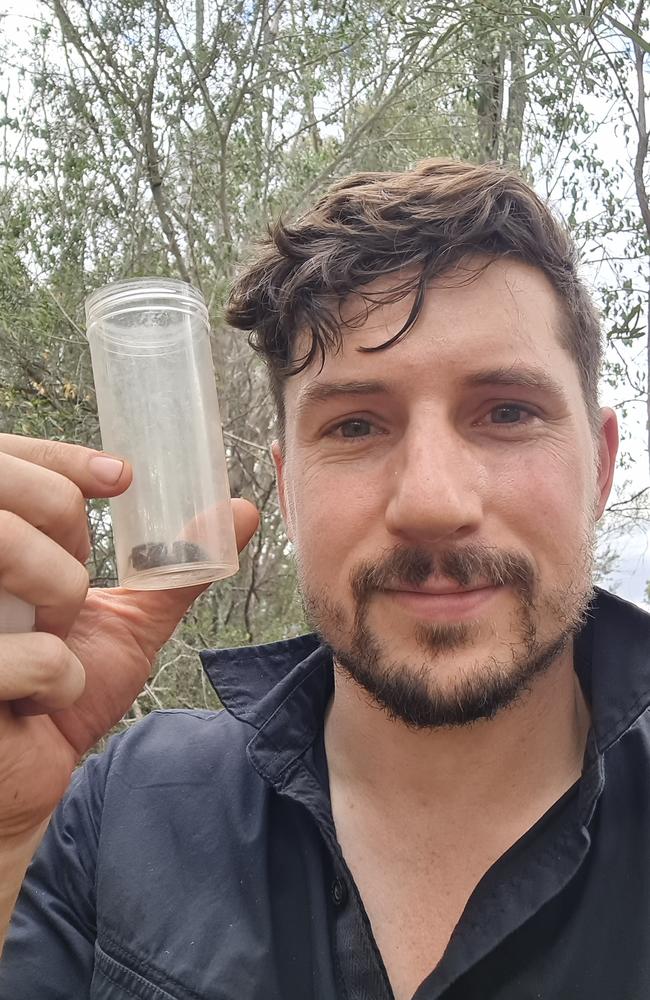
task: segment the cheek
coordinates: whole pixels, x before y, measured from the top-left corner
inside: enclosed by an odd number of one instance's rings
[[[347,577],[351,566],[358,562],[362,552],[367,552],[369,539],[377,534],[382,522],[381,500],[374,496],[368,480],[359,475],[348,475],[343,484],[340,476],[328,475],[327,468],[310,471],[307,467],[294,491],[295,512],[294,527],[294,543],[303,568],[312,567],[316,575],[333,577],[341,574]]]
[[[546,455],[542,461],[528,462],[522,472],[501,495],[502,515],[525,545],[529,545],[531,554],[543,574],[561,573],[576,565],[592,525],[591,505],[593,498],[593,484],[585,464],[576,456],[573,463],[563,454],[557,457]]]

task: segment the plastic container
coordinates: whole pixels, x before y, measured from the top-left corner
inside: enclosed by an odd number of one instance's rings
[[[182,281],[155,278],[120,281],[95,291],[86,301],[87,335],[90,347],[103,450],[128,459],[133,468],[133,481],[125,493],[110,500],[119,585],[135,590],[159,590],[211,582],[233,575],[239,567],[209,334],[207,309],[200,293]]]

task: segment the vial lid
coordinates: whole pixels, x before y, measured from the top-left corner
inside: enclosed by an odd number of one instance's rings
[[[128,314],[147,310],[155,313],[178,312],[201,316],[207,325],[208,319],[207,309],[202,293],[184,281],[173,279],[152,277],[121,280],[108,284],[91,293],[86,299],[85,304],[87,337],[95,324],[109,319],[113,320],[123,317],[128,323]]]

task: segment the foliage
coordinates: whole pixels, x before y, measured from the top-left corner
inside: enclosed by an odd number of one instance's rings
[[[304,628],[288,546],[282,532],[267,444],[273,433],[273,417],[262,371],[243,340],[224,326],[220,311],[235,268],[272,215],[302,210],[333,178],[356,168],[400,168],[430,154],[499,161],[518,167],[563,206],[580,244],[604,258],[598,277],[608,336],[617,354],[605,373],[613,383],[629,382],[631,408],[647,398],[646,338],[650,234],[639,199],[644,189],[646,163],[637,156],[642,141],[647,18],[640,3],[496,3],[438,0],[333,0],[327,4],[302,0],[233,0],[221,5],[204,0],[42,0],[40,18],[20,46],[4,41],[5,74],[0,103],[3,180],[0,189],[0,430],[100,445],[83,314],[83,299],[92,289],[122,276],[178,275],[201,289],[210,307],[215,361],[233,493],[251,497],[262,511],[262,528],[245,556],[239,576],[203,594],[164,651],[148,688],[133,708],[132,717],[157,705],[211,702],[197,667],[196,648],[279,638]],[[116,583],[106,504],[90,504],[93,551],[89,569],[95,586]],[[623,153],[616,163],[604,163],[596,148],[596,130],[612,128]]]

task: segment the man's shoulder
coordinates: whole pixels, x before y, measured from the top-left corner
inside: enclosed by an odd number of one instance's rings
[[[253,728],[234,718],[225,710],[167,709],[152,712],[112,739],[105,753],[94,759],[96,766],[105,771],[108,779],[118,779],[132,787],[156,784],[196,784],[215,780],[215,769],[224,770],[246,766],[246,746],[255,733]]]
[[[98,883],[106,862],[111,870],[118,855],[128,878],[135,877],[137,864],[168,849],[162,842],[171,836],[183,839],[187,834],[219,829],[222,845],[253,802],[263,810],[269,790],[247,757],[247,746],[256,731],[224,711],[178,710],[155,711],[112,738],[104,752],[91,756],[78,770],[68,791],[56,813],[54,827],[64,829],[66,838],[86,844],[92,866],[98,861]]]

